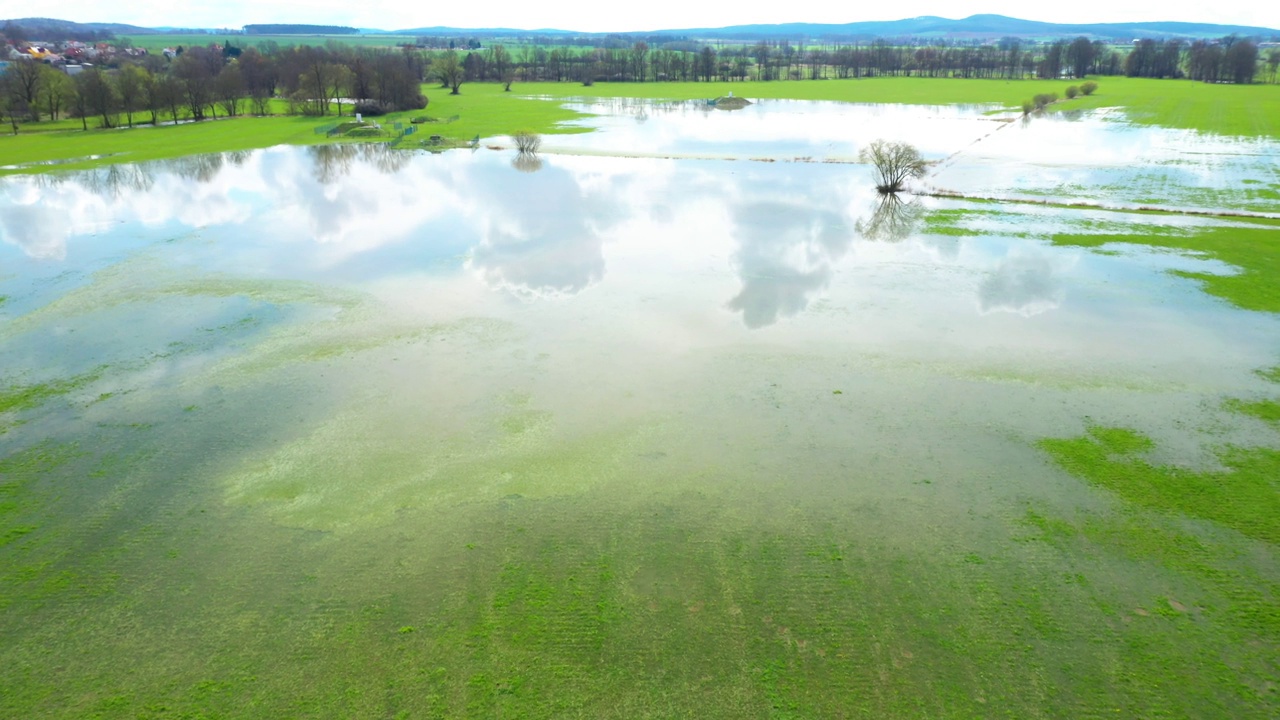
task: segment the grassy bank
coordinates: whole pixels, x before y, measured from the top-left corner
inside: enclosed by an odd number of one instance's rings
[[[431,103],[427,110],[398,113],[382,119],[387,124],[424,114],[452,121],[423,125],[418,132],[456,139],[501,135],[523,129],[544,133],[581,131],[561,126],[580,115],[561,106],[564,99],[631,97],[659,100],[682,100],[720,97],[732,91],[738,97],[908,104],[991,104],[1013,109],[1038,92],[1064,93],[1067,81],[1018,81],[905,78],[878,78],[855,80],[717,83],[598,83],[588,88],[576,83],[518,83],[510,93],[495,84],[464,84],[460,95],[451,95],[432,84],[424,88]],[[246,118],[169,127],[83,131],[76,120],[23,125],[19,134],[0,137],[0,156],[5,166],[58,161],[57,167],[71,170],[100,164],[176,157],[196,153],[254,149],[283,144],[312,144],[328,140],[314,129],[333,122],[336,118],[284,117]],[[1280,86],[1233,86],[1162,80],[1102,78],[1096,95],[1055,104],[1051,112],[1121,106],[1135,122],[1227,134],[1280,138]],[[39,172],[43,167],[21,167],[3,172]]]

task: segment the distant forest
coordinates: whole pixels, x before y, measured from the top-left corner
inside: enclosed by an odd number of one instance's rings
[[[248,35],[351,35],[360,33],[357,28],[341,26],[295,24],[252,24],[243,26],[244,33]]]

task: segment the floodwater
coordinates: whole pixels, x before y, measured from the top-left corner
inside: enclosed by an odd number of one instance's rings
[[[1243,228],[1244,220],[915,197],[882,202],[864,165],[820,160],[857,156],[844,130],[916,139],[939,167],[928,183],[982,195],[1051,188],[1021,151],[1048,140],[1042,161],[1105,199],[1110,184],[1163,165],[1160,152],[1127,167],[1100,149],[1090,164],[1052,143],[1092,127],[1094,135],[1149,133],[1104,117],[1001,124],[973,109],[917,109],[772,102],[718,114],[688,104],[638,117],[620,106],[594,134],[551,138],[536,164],[493,150],[424,155],[369,146],[290,147],[74,173],[0,178],[0,367],[9,388],[46,388],[46,400],[0,416],[0,608],[0,715],[129,717],[166,712],[237,717],[698,717],[975,716],[992,707],[1019,717],[1093,713],[1266,716],[1274,709],[1275,638],[1231,607],[1273,594],[1279,566],[1272,545],[1210,523],[1131,506],[1059,469],[1035,444],[1101,426],[1132,427],[1155,440],[1151,462],[1200,470],[1217,468],[1215,448],[1274,444],[1273,429],[1222,404],[1272,392],[1258,370],[1278,364],[1280,323],[1206,293],[1198,278],[1242,272],[1216,257],[1151,248],[1141,238]],[[1249,143],[1206,139],[1198,171],[1205,187],[1223,189],[1252,162],[1230,152]],[[1134,237],[1096,250],[1052,244],[1057,233]],[[1132,195],[1184,187],[1176,174],[1165,185],[1128,184]],[[609,157],[610,144],[673,157]],[[1173,537],[1186,556],[1140,542]]]
[[[579,100],[568,107],[600,115],[573,123],[603,132],[547,137],[546,148],[551,151],[621,155],[781,161],[854,162],[861,147],[876,139],[910,142],[935,164],[917,189],[979,197],[1090,204],[1119,208],[1156,207],[1179,210],[1236,211],[1280,215],[1280,142],[1266,138],[1242,138],[1128,123],[1118,108],[1027,116],[1000,111],[998,106],[936,106],[857,104],[785,100],[758,100],[743,109],[722,112],[704,101],[656,102],[629,99]]]

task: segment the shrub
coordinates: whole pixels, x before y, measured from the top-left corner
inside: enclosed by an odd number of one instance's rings
[[[541,136],[530,131],[518,131],[511,136],[519,152],[523,154],[533,154],[538,152],[541,144]]]
[[[1087,81],[1080,86],[1080,90],[1084,96],[1091,95],[1097,89],[1098,85],[1096,82],[1091,81]]]
[[[1054,102],[1058,99],[1057,93],[1041,93],[1034,96],[1033,101],[1036,109],[1041,109]]]
[[[1068,86],[1065,91],[1065,94],[1068,99],[1073,99],[1077,97],[1080,93],[1080,87],[1074,86]]]
[[[365,116],[374,117],[383,115],[390,111],[390,108],[382,103],[372,100],[360,100],[355,103],[354,112]]]
[[[1022,103],[1022,111],[1024,115],[1028,115],[1035,109],[1035,105],[1033,101],[1029,100],[1024,100]]]

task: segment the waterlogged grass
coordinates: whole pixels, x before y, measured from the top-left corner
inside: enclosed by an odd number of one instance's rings
[[[38,504],[33,498],[30,486],[52,473],[66,462],[80,454],[75,445],[59,444],[46,441],[4,457],[0,457],[0,548],[18,542],[38,530],[37,519],[33,510]],[[13,601],[10,582],[13,578],[9,571],[0,571],[0,609]],[[6,570],[17,570],[11,567]]]
[[[1206,471],[1153,465],[1143,457],[1154,446],[1149,438],[1131,429],[1092,427],[1085,436],[1069,439],[1044,439],[1040,444],[1063,468],[1138,505],[1217,522],[1251,537],[1280,544],[1280,450],[1269,448],[1225,448],[1217,455],[1226,470],[1222,472]]]
[[[36,408],[53,399],[64,396],[81,389],[98,379],[103,374],[99,371],[66,379],[54,380],[42,383],[26,384],[10,381],[12,385],[0,386],[0,435],[4,434],[8,428],[21,422],[20,418],[22,413]]]
[[[345,311],[353,311],[366,301],[366,296],[352,290],[283,279],[252,279],[215,275],[178,275],[160,270],[156,258],[142,254],[95,272],[90,282],[66,293],[53,301],[0,326],[0,338],[11,337],[55,320],[81,316],[125,305],[160,302],[169,299],[196,298],[243,298],[272,305],[308,305],[332,307]]]
[[[1273,400],[1246,401],[1235,399],[1228,402],[1227,406],[1230,410],[1258,418],[1280,428],[1280,402]]]
[[[1137,603],[1112,607],[1115,616],[1125,623],[1168,623],[1182,632],[1206,631],[1220,633],[1238,647],[1269,647],[1280,630],[1280,610],[1273,599],[1280,586],[1267,566],[1254,565],[1232,543],[1223,540],[1220,534],[1199,532],[1183,523],[1156,513],[1134,512],[1058,516],[1043,508],[1029,508],[1022,521],[1030,532],[1025,540],[1044,543],[1058,550],[1058,561],[1067,567],[1110,565],[1121,573],[1110,581],[1118,585],[1136,585],[1155,567],[1168,574],[1162,593],[1137,594]],[[1238,689],[1263,704],[1274,701],[1269,683],[1244,685]],[[1159,652],[1154,646],[1134,650],[1144,653]],[[1229,675],[1226,668],[1219,665],[1212,672]]]
[[[637,458],[572,493],[497,492],[396,511],[395,524],[358,536],[282,527],[190,486],[144,501],[172,479],[160,448],[175,442],[177,452],[242,436],[214,414],[183,419],[186,429],[137,434],[125,454],[69,455],[55,462],[24,458],[25,476],[48,484],[98,472],[108,514],[77,535],[73,523],[28,532],[3,550],[26,549],[3,580],[10,611],[0,620],[6,673],[0,709],[8,716],[133,718],[138,716],[483,717],[949,717],[1038,716],[1050,708],[1067,715],[1176,716],[1264,716],[1274,700],[1258,690],[1267,678],[1266,614],[1265,587],[1223,548],[1199,542],[1200,553],[1167,562],[1160,547],[1127,548],[1119,559],[1079,552],[1072,542],[1112,542],[1101,529],[1030,515],[975,531],[946,513],[932,514],[931,533],[902,535],[891,510],[848,498],[829,503],[771,491],[724,496],[727,485],[697,479],[707,468],[656,482]],[[528,491],[559,484],[556,473],[584,474],[601,447],[627,446],[625,430],[614,440],[596,437],[543,462],[516,444],[490,457],[491,472],[531,473]],[[297,469],[302,485],[350,484],[353,465]],[[110,486],[125,476],[151,478],[152,492],[138,488],[128,503],[110,502]],[[1221,559],[1211,583],[1188,587],[1183,575]],[[529,433],[531,423],[504,415],[497,424],[506,432]],[[1132,561],[1161,580],[1132,583]],[[1143,538],[1123,528],[1126,543]]]
[[[1280,273],[1280,221],[1253,220],[1230,227],[1208,227],[1185,234],[1127,234],[1121,235],[1069,233],[1052,235],[1054,245],[1097,247],[1112,243],[1133,243],[1203,253],[1239,268],[1239,272],[1232,275],[1221,275],[1175,271],[1179,275],[1200,281],[1207,293],[1224,299],[1241,308],[1267,312],[1280,312],[1280,287],[1274,280]]]
[[[675,100],[716,98],[732,92],[739,97],[761,99],[823,100],[864,103],[888,103],[921,105],[970,104],[991,104],[1017,109],[1024,100],[1039,93],[1056,92],[1061,95],[1069,82],[1046,80],[1002,80],[882,77],[844,80],[771,82],[693,83],[597,83],[589,87],[568,83],[534,83],[513,85],[513,93],[555,97],[629,97]],[[1214,85],[1185,81],[1108,77],[1098,79],[1100,89],[1091,96],[1061,101],[1051,106],[1053,112],[1115,107],[1125,109],[1127,118],[1140,123],[1230,135],[1280,137],[1280,85]]]

